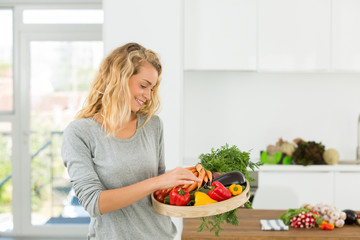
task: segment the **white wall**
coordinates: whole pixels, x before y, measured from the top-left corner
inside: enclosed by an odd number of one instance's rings
[[[106,55],[114,49],[128,42],[137,42],[145,47],[153,50],[159,54],[163,69],[161,88],[162,107],[160,115],[164,124],[165,152],[166,163],[167,169],[172,169],[180,165],[182,157],[181,145],[182,141],[181,126],[182,87],[183,77],[182,64],[183,60],[182,47],[182,5],[180,0],[176,1],[156,0],[149,1],[139,0],[124,1],[108,0],[103,0],[104,15],[103,36]]]
[[[320,141],[328,148],[334,148],[339,151],[341,160],[354,160],[357,142],[357,119],[360,112],[360,73],[269,73],[214,71],[191,71],[183,72],[183,0],[172,1],[160,0],[148,1],[140,0],[126,1],[104,0],[103,4],[105,13],[104,35],[105,53],[129,41],[136,41],[159,53],[164,67],[162,90],[163,107],[160,115],[164,121],[165,133],[166,160],[167,168],[171,169],[179,165],[196,163],[199,154],[209,152],[212,147],[218,147],[227,143],[236,145],[243,151],[251,150],[251,159],[258,160],[260,150],[264,150],[268,144],[273,144],[281,137],[289,142],[298,136],[306,140]]]
[[[267,73],[199,71],[185,72],[184,93],[184,161],[188,164],[198,161],[197,158],[200,154],[209,152],[212,147],[216,148],[227,143],[231,145],[236,145],[243,151],[251,150],[251,160],[258,160],[260,151],[266,149],[267,144],[274,144],[280,136],[285,140],[291,141],[299,136],[305,140],[321,141],[328,148],[334,148],[339,151],[341,160],[354,160],[356,156],[357,132],[357,122],[360,111],[360,74],[322,73]]]

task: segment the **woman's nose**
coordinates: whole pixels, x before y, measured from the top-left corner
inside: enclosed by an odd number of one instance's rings
[[[145,89],[144,94],[144,95],[147,101],[148,100],[151,98],[151,90],[152,89],[149,88]]]

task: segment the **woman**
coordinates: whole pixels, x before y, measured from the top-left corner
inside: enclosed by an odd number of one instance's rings
[[[77,114],[77,119],[70,123],[63,135],[62,157],[79,201],[91,217],[88,239],[172,239],[176,233],[176,229],[170,218],[159,214],[152,207],[150,194],[159,189],[164,189],[183,184],[190,184],[195,181],[200,182],[190,171],[179,167],[165,173],[162,123],[158,116],[154,115],[159,108],[159,100],[158,91],[162,69],[158,56],[153,51],[146,49],[137,43],[130,43],[114,50],[102,63],[97,76],[91,87],[86,106]]]

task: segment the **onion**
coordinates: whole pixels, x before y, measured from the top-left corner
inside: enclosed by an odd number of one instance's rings
[[[215,172],[213,173],[212,174],[213,179],[215,179],[224,174],[224,173]]]

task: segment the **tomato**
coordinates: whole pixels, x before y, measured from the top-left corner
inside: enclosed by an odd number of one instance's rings
[[[163,190],[158,190],[154,192],[154,196],[156,200],[157,199],[159,202],[164,203],[164,201],[165,197],[169,194],[167,190],[168,189],[161,189]]]

